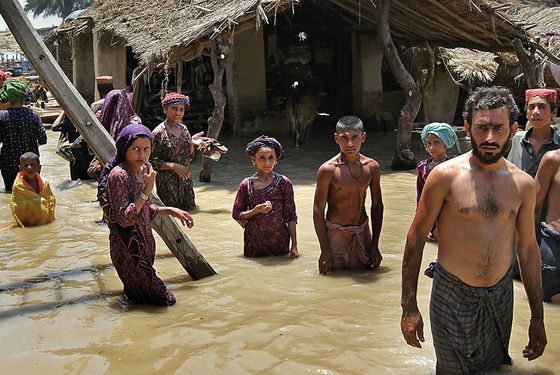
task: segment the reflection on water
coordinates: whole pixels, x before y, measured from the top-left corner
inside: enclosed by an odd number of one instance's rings
[[[0,231],[0,345],[3,366],[15,374],[36,372],[57,374],[148,373],[201,373],[224,374],[259,373],[290,374],[311,373],[334,374],[387,373],[404,374],[434,374],[435,359],[428,318],[428,305],[431,279],[420,276],[418,301],[425,320],[426,341],[422,350],[407,346],[400,332],[400,291],[402,254],[406,235],[415,210],[415,171],[393,172],[389,168],[393,154],[394,133],[369,134],[362,151],[380,162],[383,172],[381,179],[385,216],[380,243],[384,259],[378,271],[338,271],[327,277],[318,275],[317,262],[320,251],[312,225],[312,208],[316,171],[320,164],[339,151],[331,137],[320,137],[311,145],[294,149],[288,139],[280,139],[286,147],[286,157],[274,170],[287,176],[293,181],[298,214],[298,245],[301,257],[294,261],[283,258],[248,259],[242,257],[242,229],[230,216],[236,190],[241,179],[256,172],[243,151],[249,138],[223,138],[231,151],[214,165],[211,185],[195,182],[198,209],[192,211],[196,226],[186,232],[219,275],[193,282],[157,235],[158,252],[155,266],[159,275],[176,295],[178,303],[169,308],[131,304],[122,296],[122,285],[111,264],[108,246],[108,229],[93,223],[102,216],[96,200],[96,183],[70,182],[67,162],[55,155],[56,134],[49,132],[49,144],[41,147],[43,175],[50,180],[57,198],[56,221],[41,227]],[[515,366],[502,372],[516,374],[554,374],[560,367],[560,308],[547,304],[545,312],[549,344],[543,357],[530,363],[520,355],[527,342],[527,330],[530,313],[522,285],[516,281],[514,323],[510,347]],[[0,227],[11,221],[8,194],[0,193]],[[427,244],[423,267],[435,258],[436,246]],[[200,159],[194,165],[193,175],[198,176]]]

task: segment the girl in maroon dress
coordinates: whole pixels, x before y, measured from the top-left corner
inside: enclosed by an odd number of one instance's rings
[[[148,128],[138,124],[130,124],[121,131],[116,141],[117,152],[114,157],[107,162],[101,174],[99,185],[99,196],[110,231],[110,253],[113,264],[124,286],[124,292],[131,301],[166,306],[173,305],[176,301],[175,297],[166,287],[163,282],[157,275],[153,265],[155,257],[155,243],[150,222],[155,216],[170,215],[180,219],[183,225],[193,227],[193,219],[187,212],[171,207],[159,207],[150,203],[148,197],[154,186],[156,174],[148,160],[151,149],[152,134]]]
[[[240,185],[235,199],[232,216],[244,229],[244,256],[249,257],[272,256],[279,256],[289,254],[291,259],[299,257],[296,234],[296,223],[297,217],[292,184],[288,178],[272,171],[278,160],[283,160],[284,151],[281,145],[276,139],[265,136],[260,136],[248,144],[246,151],[251,160],[257,167],[257,172],[252,176],[243,180]]]

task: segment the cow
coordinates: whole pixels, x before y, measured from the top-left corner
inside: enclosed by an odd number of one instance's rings
[[[323,93],[315,91],[301,91],[295,90],[289,97],[286,106],[286,112],[290,125],[290,130],[296,147],[310,140],[310,135],[311,127],[317,115],[317,109],[320,105],[321,97]]]
[[[32,99],[33,102],[38,101],[40,98],[43,102],[48,103],[47,89],[44,85],[36,84],[32,90],[35,97],[35,100]]]

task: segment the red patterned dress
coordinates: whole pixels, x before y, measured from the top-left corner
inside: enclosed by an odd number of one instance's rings
[[[164,306],[173,305],[176,301],[174,296],[166,287],[163,282],[157,275],[153,266],[155,258],[155,240],[153,236],[150,222],[158,213],[158,206],[145,202],[140,212],[136,212],[134,201],[139,194],[146,186],[122,163],[113,169],[108,176],[107,189],[107,196],[108,204],[105,208],[105,215],[110,231],[110,251],[112,262],[124,286],[124,291],[128,298],[134,302],[147,303]]]
[[[252,178],[245,178],[240,184],[235,200],[232,215],[235,220],[244,228],[244,257],[278,256],[289,254],[290,236],[288,226],[288,222],[297,220],[293,188],[291,182],[287,177],[274,173],[273,181],[266,188],[254,190]],[[272,202],[272,210],[266,214],[258,214],[248,219],[243,218],[243,212],[252,209],[257,205],[268,201]]]
[[[181,130],[181,135],[177,137],[167,130],[163,122],[153,130],[152,151],[150,161],[157,172],[156,179],[156,183],[157,193],[165,205],[187,210],[195,206],[195,197],[191,172],[191,165],[194,155],[190,148],[191,136],[186,126],[182,124],[178,125]],[[185,181],[176,173],[172,170],[161,170],[161,166],[166,162],[171,162],[180,164],[187,168],[189,175]]]

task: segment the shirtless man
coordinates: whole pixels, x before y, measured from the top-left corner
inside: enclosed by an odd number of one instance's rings
[[[341,152],[323,164],[317,172],[317,182],[314,200],[313,217],[315,230],[320,244],[321,252],[318,264],[320,274],[328,275],[333,269],[340,268],[362,269],[367,267],[374,268],[380,265],[382,258],[378,246],[383,217],[383,206],[380,185],[380,167],[376,161],[360,154],[361,145],[366,138],[362,121],[357,116],[344,116],[337,123],[334,138],[340,148]],[[365,205],[366,193],[369,186],[372,204],[371,206],[372,234],[369,228]],[[325,207],[328,202],[328,209],[325,218]]]
[[[459,374],[480,373],[498,368],[503,364],[511,364],[508,349],[513,315],[512,244],[515,231],[517,231],[517,252],[523,280],[531,311],[529,330],[529,342],[523,352],[523,357],[533,360],[542,354],[547,342],[543,320],[539,250],[535,238],[533,219],[535,188],[532,178],[503,158],[509,140],[519,127],[516,121],[519,111],[508,89],[500,87],[478,87],[467,101],[464,113],[466,131],[471,137],[472,151],[437,166],[429,175],[414,219],[408,234],[403,260],[402,309],[401,329],[408,344],[420,348],[424,338],[422,318],[417,305],[417,285],[423,250],[427,236],[436,219],[439,233],[438,260],[433,270],[433,283],[430,305],[430,320],[437,361],[436,374]]]
[[[536,183],[535,223],[541,230],[541,242],[540,246],[542,266],[543,300],[547,302],[560,303],[560,149],[546,153],[543,157],[535,179]],[[548,204],[548,209],[544,222],[541,222],[541,208],[546,201]]]

